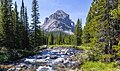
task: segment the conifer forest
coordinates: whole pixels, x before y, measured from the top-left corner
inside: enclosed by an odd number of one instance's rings
[[[40,11],[42,10],[40,3],[41,2],[45,0],[30,0],[32,5],[28,5],[26,1],[30,1],[28,0],[0,0],[0,71],[120,71],[120,0],[91,0],[90,6],[85,18],[85,24],[82,17],[78,17],[74,23],[71,19],[74,17],[70,17],[72,14],[68,14],[62,10],[59,10],[62,8],[56,8],[58,9],[56,12],[45,18],[44,22],[41,22],[41,16],[45,14],[44,13]],[[78,7],[74,7],[75,9],[69,8],[72,10],[76,10],[77,8]],[[55,2],[57,5],[57,1],[61,1],[60,0],[56,0]],[[76,4],[77,0],[73,0]],[[69,0],[64,1],[64,2],[68,1],[72,2]],[[80,0],[79,2],[83,2],[84,1]],[[49,7],[49,4],[45,6]],[[76,16],[75,13],[73,13],[74,16]],[[86,2],[90,0],[85,0]],[[30,6],[31,12],[29,9]],[[49,12],[49,8],[47,11]],[[72,3],[70,4],[73,5]],[[67,8],[66,11],[68,10]]]

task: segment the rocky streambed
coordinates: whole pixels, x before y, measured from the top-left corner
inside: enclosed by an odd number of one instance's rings
[[[11,64],[7,65],[6,65],[8,69],[3,69],[6,71],[66,71],[68,69],[73,69],[78,68],[80,67],[80,63],[75,60],[72,59],[72,57],[79,53],[83,53],[83,52],[82,50],[78,50],[73,48],[55,47],[57,48],[49,49],[50,48],[42,50],[41,51],[40,49],[39,54],[32,56],[30,56],[26,58],[24,58],[16,62],[12,62]],[[5,65],[0,65],[3,66]]]

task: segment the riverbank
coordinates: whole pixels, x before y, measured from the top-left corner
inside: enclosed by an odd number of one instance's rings
[[[22,70],[24,71],[28,70],[32,71],[32,69],[38,71],[44,70],[51,71],[56,71],[54,70],[61,71],[59,70],[65,71],[69,69],[75,69],[80,67],[81,63],[77,62],[77,60],[72,59],[72,57],[79,53],[83,53],[83,50],[78,50],[72,47],[68,48],[62,46],[58,46],[60,47],[49,48],[41,50],[39,50],[39,54],[32,56],[30,56],[26,58],[24,58],[15,63],[14,63],[7,65],[2,65],[0,66],[2,70],[3,69],[7,69],[8,67],[8,71],[13,71],[18,70],[18,71]]]
[[[1,69],[0,71],[16,71],[14,70],[23,71],[71,71],[69,70],[78,71],[92,71],[96,70],[103,71],[119,71],[120,68],[117,62],[116,61],[112,62],[97,61],[89,60],[92,58],[94,59],[95,58],[97,59],[98,57],[102,59],[99,60],[103,60],[102,57],[97,56],[97,54],[101,55],[97,52],[94,52],[92,47],[81,46],[65,45],[52,45],[48,46],[44,45],[45,46],[41,46],[37,48],[35,53],[36,53],[35,55],[31,55],[25,58],[23,58],[14,63],[14,62],[5,65],[5,64],[0,65],[0,69]],[[107,57],[109,57],[109,55],[105,55],[107,56],[104,56],[104,58]]]

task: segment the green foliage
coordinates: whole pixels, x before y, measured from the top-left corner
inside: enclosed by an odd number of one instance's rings
[[[34,30],[34,34],[33,38],[34,44],[33,43],[34,47],[39,46],[35,43],[39,43],[37,41],[37,37],[40,37],[36,34],[40,33],[36,31],[41,29],[39,28],[38,24],[40,23],[39,20],[39,12],[38,8],[39,10],[38,1],[37,0],[33,0],[32,5],[32,21],[31,25],[32,23],[31,27],[32,25],[32,30]]]
[[[11,9],[12,11],[11,7],[12,6],[8,4],[11,4],[7,1],[9,0],[5,0],[5,2],[0,6],[2,7],[1,10],[2,11],[1,14],[2,14],[1,17],[1,21],[3,29],[4,41],[4,45],[7,47],[13,48],[14,46],[14,42],[13,44],[14,40],[13,27],[12,18],[12,14]]]
[[[76,23],[74,34],[75,34],[75,40],[76,44],[74,45],[81,45],[82,43],[82,38],[81,40],[82,34],[82,22],[79,18],[77,21],[77,25]]]
[[[120,46],[114,45],[112,46],[115,51],[116,51],[120,50]]]
[[[89,50],[93,48],[94,47],[92,47],[87,44],[86,45],[76,46],[77,49],[82,49],[86,51],[87,50]]]
[[[119,40],[118,46],[120,46],[120,42]]]
[[[2,23],[2,6],[0,1],[0,34],[3,34],[3,30]]]
[[[29,42],[32,47],[34,47],[34,43],[37,45],[36,46],[44,45],[44,42],[46,45],[47,41],[46,43],[48,37],[45,35],[44,37],[44,32],[38,29],[37,28],[36,34],[37,32],[36,37],[36,39],[35,38],[35,32],[31,32],[29,35]],[[36,41],[36,43],[34,42]],[[34,40],[35,40],[35,41],[34,41]]]
[[[104,56],[104,48],[102,48],[106,46],[106,44],[102,43],[98,43],[96,44],[90,49],[89,50],[88,52],[87,50],[88,57],[89,55],[88,59],[91,61],[101,61],[102,57],[103,54]],[[96,47],[96,45],[97,45],[97,46]]]
[[[24,49],[29,48],[29,46],[30,44],[29,44],[29,37],[28,36],[29,36],[28,31],[29,31],[29,25],[28,24],[30,24],[28,23],[27,8],[25,8],[25,6],[24,6],[24,1],[22,0],[21,10],[20,10],[20,20],[16,26],[18,30],[15,31],[18,33],[17,35],[19,35],[19,36],[17,36],[17,39],[18,39],[18,43],[20,43],[18,44],[20,48]],[[17,13],[17,10],[16,10],[16,13]],[[17,20],[18,20],[18,17]],[[17,15],[18,16],[18,15]],[[20,44],[20,45],[19,44]]]
[[[21,42],[20,44],[21,40],[20,36],[22,33],[20,35],[21,29],[20,31],[20,27],[19,23],[20,25],[19,20],[17,8],[17,3],[15,1],[15,7],[13,11],[13,17],[12,15],[13,20],[13,24],[14,28],[13,26],[14,31],[13,29],[14,37],[14,41],[15,45],[18,45],[14,47],[18,48],[21,48]]]
[[[4,62],[9,60],[10,56],[8,53],[0,53],[0,62]]]
[[[53,45],[54,43],[54,38],[53,33],[50,33],[49,37],[48,38],[48,43],[49,45]]]
[[[82,42],[83,44],[90,43],[90,33],[88,32],[88,28],[90,27],[86,26],[85,26],[83,30],[83,31],[82,35],[83,33],[82,38]]]
[[[13,4],[12,5],[12,0],[4,0],[4,2],[0,1],[0,46],[3,46],[8,49],[6,51],[5,53],[4,50],[0,50],[0,55],[1,53],[0,58],[1,58],[0,61],[4,61],[3,62],[5,61],[17,59],[24,56],[27,56],[27,52],[28,54],[32,53],[31,51],[30,53],[25,49],[28,49],[30,52],[30,48],[29,50],[28,47],[31,48],[31,46],[29,46],[29,26],[27,14],[27,10],[24,6],[24,4],[23,0],[22,1],[22,3],[20,15],[20,20],[18,14],[19,14],[17,10],[17,4],[15,1],[14,7],[12,6]],[[20,53],[18,50],[22,50],[21,51]],[[24,51],[25,50],[27,51],[24,53],[25,52],[21,52]],[[13,7],[15,9],[12,9]],[[41,37],[40,38],[41,40]]]
[[[120,57],[120,52],[119,52],[115,54],[118,55],[116,56]]]
[[[63,38],[61,30],[56,37],[56,42],[55,43],[59,45],[62,45],[63,43]]]
[[[95,62],[87,61],[89,62],[85,62],[82,66],[82,70],[85,71],[118,71],[118,67],[114,65],[116,64],[114,63],[105,63],[99,62]]]
[[[61,38],[63,38],[63,44],[70,45],[74,45],[75,43],[75,36],[73,35],[65,35]]]
[[[52,48],[59,47],[71,48],[76,48],[76,46],[72,45],[49,45],[48,48]]]
[[[120,49],[120,43],[119,41],[118,45],[114,45],[112,46],[114,50],[114,54],[118,59],[120,56],[120,51],[119,53]]]
[[[111,0],[111,2],[108,0],[93,0],[92,4],[89,11],[86,21],[86,24],[84,28],[83,33],[82,40],[84,44],[89,43],[93,44],[93,45],[97,43],[99,44],[99,42],[103,42],[107,45],[101,49],[103,50],[104,48],[104,52],[107,54],[111,54],[113,53],[112,49],[112,45],[113,45],[119,41],[119,29],[120,31],[119,20],[120,20],[119,13],[120,9],[119,8],[120,4],[118,4],[118,1],[120,0]]]
[[[88,62],[88,56],[86,52],[78,54],[76,56],[72,56],[72,59],[77,61],[82,64],[86,62],[87,60]]]
[[[103,62],[111,62],[112,60],[115,56],[111,54],[104,54],[103,56],[102,54],[100,61]]]
[[[57,33],[55,32],[50,32],[48,35],[48,44],[51,45],[74,45],[75,43],[75,36],[73,35],[69,35],[64,33],[60,31],[57,31]],[[53,44],[49,44],[52,42],[53,42]],[[51,34],[52,34],[52,35],[51,36]],[[52,40],[52,38],[53,38],[53,39]]]

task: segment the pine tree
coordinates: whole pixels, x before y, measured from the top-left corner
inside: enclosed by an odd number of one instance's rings
[[[4,34],[3,33],[2,21],[2,5],[0,1],[0,35]]]
[[[3,25],[2,20],[3,22],[2,17],[2,13],[3,15],[2,8],[2,2],[0,2],[0,46],[2,46],[3,42]]]
[[[113,36],[114,35],[114,31],[113,30],[114,28],[113,28],[112,23],[110,22],[111,21],[111,17],[110,16],[112,16],[110,15],[110,12],[112,10],[111,2],[112,0],[110,1],[110,0],[105,0],[105,1],[102,0],[98,2],[98,4],[99,6],[104,6],[104,8],[102,8],[103,10],[102,11],[103,11],[103,13],[101,13],[101,8],[98,8],[98,9],[100,13],[98,13],[98,17],[100,17],[101,18],[101,21],[98,21],[100,23],[100,26],[102,26],[99,31],[99,33],[103,33],[101,34],[101,38],[104,38],[104,41],[103,42],[107,44],[105,48],[105,53],[108,54],[110,53],[111,54],[112,53],[112,45],[115,44],[112,41],[114,41],[113,39],[115,38]],[[101,16],[101,17],[100,16]],[[103,40],[103,39],[102,39]],[[106,41],[105,40],[106,40]]]
[[[2,14],[1,18],[3,27],[4,38],[4,42],[6,47],[14,48],[14,39],[13,28],[12,17],[12,13],[11,9],[12,11],[10,3],[8,0],[4,0],[4,3],[2,3]]]
[[[111,21],[115,24],[113,25],[114,29],[114,36],[116,39],[116,41],[120,41],[120,33],[119,35],[120,31],[120,23],[119,25],[120,21],[120,0],[113,0],[112,4],[113,2],[112,7],[113,10],[111,10]]]
[[[88,30],[89,27],[87,26],[85,26],[83,30],[82,41],[83,44],[90,43],[90,34]]]
[[[83,44],[90,43],[90,34],[89,30],[90,26],[89,27],[90,20],[91,20],[93,16],[91,15],[93,15],[91,11],[92,11],[93,2],[91,8],[90,6],[90,11],[88,13],[86,20],[86,24],[85,24],[82,34],[83,32],[82,38],[82,42]]]
[[[65,34],[64,37],[64,44],[70,45],[69,44],[69,38],[67,34]]]
[[[25,14],[24,19],[25,19],[24,23],[25,31],[25,36],[24,34],[25,40],[24,39],[25,42],[25,47],[28,48],[29,46],[29,28],[28,17],[27,12],[27,8],[25,8]]]
[[[31,25],[32,23],[32,28],[34,31],[34,38],[33,36],[34,40],[34,44],[33,44],[35,48],[37,46],[36,43],[40,43],[36,41],[37,37],[38,37],[37,34],[38,33],[37,30],[40,30],[38,24],[40,23],[39,20],[39,14],[38,5],[38,1],[37,0],[33,0],[32,5],[32,21]]]
[[[17,8],[17,3],[15,1],[15,7],[13,11],[13,27],[14,25],[13,30],[14,35],[15,41],[14,39],[15,46],[16,48],[20,47],[19,40],[20,42],[19,38],[19,34],[20,36],[19,31],[19,20]]]
[[[25,8],[24,5],[24,1],[22,0],[22,3],[20,13],[20,22],[24,23],[24,19],[25,15],[24,17],[25,14],[25,10],[24,12]]]
[[[104,50],[106,54],[110,53],[111,55],[112,51],[112,45],[116,44],[116,37],[115,39],[116,35],[115,37],[116,33],[116,29],[115,30],[116,26],[118,28],[118,24],[115,24],[117,17],[115,20],[115,15],[111,15],[114,14],[115,14],[115,9],[117,12],[117,3],[120,3],[116,1],[118,0],[94,0],[91,7],[89,12],[88,15],[87,20],[83,33],[83,35],[84,39],[87,34],[88,36],[86,37],[89,37],[85,40],[90,39],[90,43],[94,43],[94,44],[102,42],[106,44],[105,48],[104,49]],[[118,30],[120,29],[117,29]]]
[[[48,38],[48,45],[53,45],[54,43],[54,39],[53,32],[51,33],[50,34]]]
[[[82,35],[82,24],[80,20],[78,19],[76,24],[74,33],[76,38],[75,41],[76,39],[76,45],[81,45],[82,43],[81,37]]]
[[[58,42],[56,42],[60,45],[62,45],[63,41],[62,34],[62,32],[60,31],[57,38],[58,38]]]
[[[25,39],[26,39],[25,36],[25,10],[24,12],[25,8],[24,5],[24,1],[22,0],[22,3],[20,13],[20,18],[19,22],[20,20],[18,27],[18,31],[19,29],[18,34],[19,32],[19,36],[18,39],[19,37],[19,42],[20,46],[18,46],[22,49],[25,49],[26,47],[26,46],[25,42],[26,44]]]

